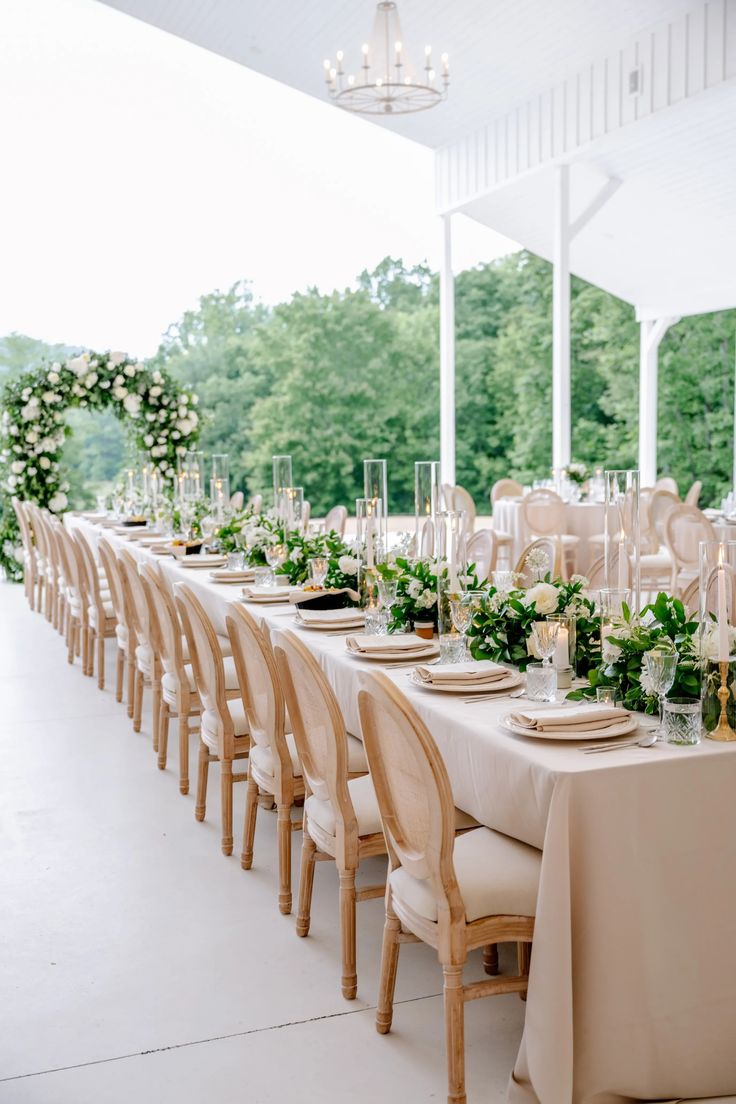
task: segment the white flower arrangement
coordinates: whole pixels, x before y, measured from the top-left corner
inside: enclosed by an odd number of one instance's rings
[[[539,582],[524,592],[522,600],[525,606],[534,606],[537,613],[541,615],[551,614],[558,609],[559,589],[551,583]]]

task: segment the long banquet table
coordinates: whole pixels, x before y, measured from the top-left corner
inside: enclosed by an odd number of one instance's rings
[[[574,745],[510,735],[498,723],[510,700],[464,704],[462,699],[413,687],[406,669],[388,670],[430,728],[447,765],[456,805],[489,826],[544,850],[524,1033],[506,1098],[512,1104],[617,1104],[723,1095],[736,1092],[736,747],[705,741],[696,748],[653,747],[586,756]],[[344,639],[297,628],[333,684],[349,730],[359,735],[356,698],[361,679],[374,665],[347,654]],[[238,599],[240,588],[211,581],[208,569],[184,569],[172,558],[156,557],[134,541],[124,543],[136,556],[157,558],[173,585],[184,582],[194,589],[220,633],[224,632],[228,604]],[[249,604],[249,609],[276,631],[295,627],[291,607]],[[69,518],[96,541],[101,530],[82,518]]]

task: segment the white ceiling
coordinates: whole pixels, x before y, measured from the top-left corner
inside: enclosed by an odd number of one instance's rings
[[[636,305],[645,317],[694,313],[736,305],[736,86],[733,81],[587,145],[572,156],[572,206],[582,207],[605,179],[615,175],[623,184],[575,241],[571,248],[571,271]],[[452,81],[447,102],[425,114],[370,120],[435,149],[451,142],[564,79],[663,20],[673,19],[692,9],[694,0],[452,0],[399,0],[406,48],[420,58],[426,42],[450,55]],[[344,48],[346,71],[370,33],[374,0],[138,0],[101,0],[111,6],[316,97],[326,99],[321,60]],[[546,166],[462,207],[466,213],[542,256],[551,257],[553,220],[551,167]]]

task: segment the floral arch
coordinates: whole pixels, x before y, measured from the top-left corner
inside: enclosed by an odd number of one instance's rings
[[[0,564],[12,579],[21,574],[18,530],[10,499],[13,494],[62,514],[67,506],[67,487],[60,464],[63,445],[69,430],[65,423],[65,411],[75,407],[92,410],[110,409],[124,424],[136,449],[148,452],[154,465],[168,478],[174,477],[178,456],[191,448],[198,435],[197,395],[179,386],[167,371],[149,367],[118,352],[94,353],[89,351],[60,363],[53,362],[24,373],[6,383],[0,402]]]

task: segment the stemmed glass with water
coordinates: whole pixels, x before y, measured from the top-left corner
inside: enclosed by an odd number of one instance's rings
[[[483,591],[477,590],[469,590],[458,594],[454,594],[449,596],[451,617],[454,627],[464,638],[464,661],[472,658],[469,646],[469,638],[476,614],[480,611],[482,603],[487,594]]]
[[[285,546],[281,544],[274,544],[266,547],[265,552],[266,561],[271,570],[271,577],[269,581],[269,585],[275,585],[275,579],[276,569],[282,565],[286,560],[287,554],[287,550]]]
[[[328,573],[329,563],[327,557],[321,556],[313,557],[308,560],[309,573],[310,581],[315,587],[322,588]]]
[[[545,621],[534,622],[532,630],[532,643],[544,666],[549,668],[556,648],[560,627],[560,621]]]
[[[643,654],[644,667],[652,692],[657,696],[659,703],[659,726],[657,730],[657,740],[664,740],[665,736],[663,720],[664,702],[666,696],[674,683],[678,660],[678,655],[673,645],[662,642]]]

